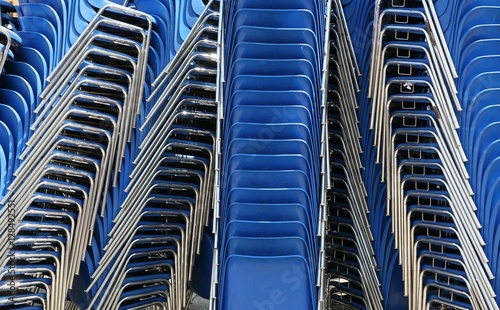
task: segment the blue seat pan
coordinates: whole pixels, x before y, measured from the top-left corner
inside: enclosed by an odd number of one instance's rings
[[[272,306],[276,309],[313,309],[316,297],[312,295],[311,288],[311,280],[307,271],[307,264],[303,257],[297,256],[271,257],[257,257],[238,255],[232,255],[226,259],[222,285],[221,289],[224,293],[220,302],[219,309],[255,309],[255,307],[269,307],[269,304],[274,305],[273,301],[278,301],[278,306]],[[241,281],[242,277],[248,281]]]

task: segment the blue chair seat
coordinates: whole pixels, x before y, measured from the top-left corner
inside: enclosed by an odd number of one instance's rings
[[[299,256],[267,257],[261,257],[237,255],[232,255],[226,259],[223,279],[221,283],[221,289],[224,293],[220,302],[219,309],[255,309],[255,307],[270,307],[269,304],[275,309],[311,309],[315,307],[315,296],[312,292],[310,275],[306,272],[307,268],[307,264],[305,259]],[[248,281],[241,281],[242,277]]]

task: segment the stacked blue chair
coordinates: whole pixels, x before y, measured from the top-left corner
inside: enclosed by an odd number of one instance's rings
[[[101,8],[109,4],[115,4],[124,5],[136,8],[138,10],[151,15],[157,21],[156,26],[161,35],[160,37],[164,44],[163,48],[166,50],[164,61],[168,62],[179,50],[185,39],[194,25],[205,7],[206,1],[198,0],[189,1],[169,0],[137,0],[133,1],[121,0],[69,0],[64,3],[69,13],[67,17],[68,21],[68,25],[66,31],[68,39],[66,49],[70,48],[84,32],[86,28]]]
[[[34,53],[38,52],[24,46],[22,37],[15,30],[18,25],[16,16],[17,12],[16,7],[6,2],[1,1],[0,10],[2,15],[0,29],[0,46],[1,50],[0,59],[0,129],[1,133],[0,168],[0,198],[6,193],[7,186],[11,184],[14,172],[19,166],[20,162],[18,157],[24,150],[25,144],[29,137],[29,128],[33,122],[33,113],[39,103],[37,98],[41,90],[41,79],[45,77],[37,72],[32,65],[37,59],[35,54],[32,61],[23,58],[23,50],[28,49]]]
[[[30,78],[39,79],[36,73],[32,72],[28,64],[24,63],[20,64],[21,70],[9,69],[14,61],[14,49],[21,45],[22,41],[16,34],[2,25],[0,27],[0,45],[1,49],[0,60],[0,77],[3,81],[1,85],[0,92],[2,96],[0,100],[0,128],[1,134],[0,143],[0,197],[3,197],[6,191],[6,187],[12,182],[14,171],[19,165],[18,155],[24,150],[24,144],[27,140],[28,134],[27,128],[31,125],[30,113],[33,109],[33,105],[35,100],[33,90],[24,77],[31,80]]]
[[[0,185],[5,232],[0,236],[7,246],[2,248],[2,308],[54,309],[92,307],[131,309],[185,308],[189,302],[189,285],[200,287],[192,273],[195,257],[212,238],[206,227],[210,222],[212,163],[216,116],[214,103],[218,25],[217,8],[206,11],[204,1],[159,1],[137,0],[122,6],[125,2],[91,1],[30,0],[16,6],[2,2],[0,98],[5,107],[0,114],[5,120],[1,127]],[[137,231],[132,250],[113,258],[116,244],[127,240],[127,233]],[[110,270],[98,269],[100,264],[125,270],[118,277],[106,278]],[[165,137],[164,152],[149,152],[161,136]],[[132,201],[138,222],[129,223]],[[14,285],[7,282],[14,268],[17,274]],[[149,185],[150,195],[145,201],[141,191]],[[176,102],[176,109],[163,110],[164,106]],[[211,265],[205,264],[204,274],[211,275]],[[163,121],[169,121],[168,132],[161,126]],[[8,294],[11,287],[18,290],[14,297]],[[154,167],[149,160],[162,158]],[[178,48],[184,50],[170,62]],[[109,291],[100,291],[110,281]],[[194,35],[184,42],[193,27]]]
[[[81,262],[85,260],[86,245],[91,245],[98,208],[105,209],[106,193],[111,184],[113,171],[119,168],[123,150],[131,131],[131,120],[135,115],[145,75],[142,65],[146,60],[151,21],[148,16],[124,7],[110,6],[102,10],[92,23],[96,25],[106,25],[108,34],[100,27],[98,37],[109,42],[101,47],[93,32],[89,32],[55,69],[54,78],[44,90],[43,99],[33,112],[39,112],[32,125],[33,133],[19,159],[20,164],[2,202],[2,216],[5,229],[1,236],[3,244],[11,245],[2,249],[2,281],[15,280],[13,287],[19,289],[15,297],[6,301],[3,305],[8,308],[30,299],[32,307],[45,306],[50,309],[63,309],[68,290],[72,288],[75,275],[79,273]],[[116,35],[116,29],[129,30],[122,35],[132,35],[137,41]],[[9,278],[9,266],[15,266],[16,274],[15,279]],[[129,25],[124,20],[133,20],[146,28]],[[4,291],[10,286],[3,286]]]
[[[439,306],[461,309],[499,309],[494,300],[495,295],[489,281],[493,275],[483,248],[486,243],[479,232],[481,226],[475,213],[477,208],[471,196],[473,192],[468,180],[469,174],[464,163],[467,159],[457,132],[460,125],[457,116],[463,108],[454,80],[456,74],[445,36],[440,25],[439,15],[432,1],[382,1],[376,8],[374,24],[370,78],[368,94],[373,100],[370,123],[373,130],[373,145],[377,147],[376,160],[382,165],[381,177],[387,184],[387,209],[391,219],[395,245],[399,252],[399,263],[402,267],[405,294],[408,298],[408,308],[419,309]]]
[[[327,270],[330,308],[338,304],[359,309],[382,309],[382,295],[379,288],[380,284],[376,273],[377,265],[372,245],[373,237],[368,220],[368,206],[365,199],[366,191],[361,174],[362,167],[360,154],[361,149],[355,93],[357,86],[357,64],[351,41],[348,39],[344,11],[339,1],[333,1],[331,14],[329,74],[328,85],[328,123],[331,185],[328,196],[327,264]]]
[[[376,5],[375,1],[349,1],[342,4],[346,23],[349,30],[349,35],[354,53],[359,61],[359,70],[351,66],[351,71],[357,75],[358,81],[354,86],[358,85],[358,91],[351,103],[357,108],[356,112],[359,125],[361,148],[361,173],[363,182],[365,186],[367,195],[365,199],[368,210],[368,220],[373,237],[372,243],[380,291],[382,295],[382,309],[407,309],[408,301],[404,296],[401,269],[398,263],[398,250],[394,249],[394,236],[391,232],[391,220],[386,214],[386,184],[381,181],[381,165],[376,164],[376,149],[373,145],[373,132],[370,128],[370,108],[373,102],[368,98],[369,79],[374,12]]]
[[[500,7],[496,0],[282,0],[19,0],[16,5],[0,0],[0,305],[0,309],[188,309],[194,293],[210,300],[210,309],[499,309],[500,246],[498,189],[500,185],[499,93]]]
[[[474,202],[477,207],[477,216],[482,227],[481,235],[486,244],[485,253],[494,278],[492,282],[493,290],[497,295],[495,301],[499,304],[500,272],[498,254],[500,235],[498,231],[498,202],[496,198],[498,185],[498,161],[500,154],[499,150],[498,127],[500,119],[498,115],[498,73],[496,69],[498,63],[500,50],[498,44],[500,37],[497,31],[500,26],[498,19],[500,12],[500,6],[493,1],[461,1],[455,3],[453,12],[450,19],[456,27],[449,29],[447,34],[450,39],[450,48],[457,67],[458,78],[457,80],[458,96],[463,106],[463,110],[459,117],[460,127],[459,134],[468,160],[466,167],[470,174],[470,181],[474,194]]]
[[[216,286],[213,291],[212,308],[220,309],[313,309],[317,307],[318,262],[319,258],[318,229],[321,192],[321,122],[321,93],[323,54],[325,31],[325,1],[297,1],[281,2],[259,1],[225,1],[224,50],[223,127],[222,131],[223,149],[221,160],[220,206],[217,211],[217,256],[214,270]]]
[[[87,306],[91,309],[117,309],[144,308],[162,305],[168,309],[185,309],[189,303],[188,282],[194,278],[193,269],[195,255],[200,252],[202,237],[211,238],[203,233],[209,222],[213,176],[213,163],[217,117],[217,106],[215,102],[217,67],[217,35],[212,29],[218,22],[217,2],[212,2],[203,13],[202,17],[186,40],[185,46],[203,46],[203,52],[185,48],[159,78],[169,82],[157,80],[153,84],[158,85],[149,98],[152,106],[142,125],[146,132],[128,182],[123,202],[114,210],[110,210],[104,217],[113,220],[112,229],[108,230],[110,238],[103,245],[103,256],[95,255],[94,260],[98,265],[92,275],[93,280],[86,289],[93,297]],[[191,59],[188,66],[177,59]],[[152,126],[147,126],[150,120],[156,120]],[[211,269],[203,271],[210,276]],[[212,257],[204,257],[210,261]]]

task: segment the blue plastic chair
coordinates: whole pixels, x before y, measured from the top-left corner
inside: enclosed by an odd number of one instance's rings
[[[0,104],[0,121],[4,123],[8,127],[12,137],[14,144],[13,153],[15,160],[15,164],[13,168],[15,170],[19,164],[19,160],[17,158],[23,147],[23,132],[22,123],[21,119],[17,113],[13,108],[9,106],[4,104]]]
[[[487,55],[483,56],[478,56],[474,58],[468,59],[467,63],[460,73],[464,75],[464,78],[460,80],[459,87],[461,89],[466,89],[466,86],[476,77],[480,74],[484,74],[488,72],[494,72],[497,70],[492,69],[491,64],[498,62],[498,56],[492,55]],[[470,98],[464,98],[466,100]]]
[[[497,139],[494,133],[500,126],[500,122],[495,122],[486,125],[480,132],[475,133],[472,141],[475,141],[470,158],[471,164],[473,167],[477,167],[477,165],[480,160],[480,158],[487,146],[491,143]]]
[[[27,80],[22,77],[16,75],[8,74],[4,74],[0,76],[0,82],[2,89],[11,90],[19,94],[24,100],[27,106],[27,112],[30,117],[35,108],[36,103],[33,90]],[[6,91],[11,94],[4,94],[5,98],[10,105],[11,100],[13,105],[16,104],[15,101],[19,101],[19,99],[12,99],[14,98],[12,92]],[[31,124],[31,120],[28,120],[26,123]]]
[[[4,174],[2,185],[8,185],[14,173],[15,165],[15,161],[16,157],[15,148],[14,148],[17,143],[12,136],[9,128],[4,122],[0,121],[0,145],[2,149],[5,166],[2,173]]]
[[[318,77],[320,72],[316,56],[317,51],[314,50],[313,47],[307,44],[281,44],[271,43],[249,42],[241,42],[234,47],[231,54],[228,57],[228,61],[232,62],[233,59],[274,59],[278,60],[289,59],[303,59],[312,63],[313,69],[317,71]]]
[[[272,75],[276,76],[281,75],[285,76],[290,75],[301,75],[308,76],[315,85],[319,79],[316,78],[316,74],[311,62],[309,60],[301,59],[286,59],[282,60],[274,59],[269,60],[265,59],[257,59],[241,58],[233,62],[229,72],[230,75],[235,77],[241,75]]]
[[[297,170],[302,171],[305,173],[314,173],[309,159],[299,154],[274,154],[270,155],[260,154],[235,154],[227,161],[226,168],[228,171],[241,170],[269,170],[273,169],[280,170]]]
[[[247,123],[301,123],[309,127],[313,131],[317,124],[313,122],[310,111],[306,107],[297,104],[297,105],[251,105],[236,105],[230,112],[228,120],[232,123],[240,122]]]
[[[173,6],[166,7],[165,5],[158,1],[154,0],[141,0],[133,2],[137,9],[143,12],[150,14],[155,17],[156,26],[155,29],[159,37],[159,42],[154,45],[156,48],[161,60],[159,64],[162,68],[167,65],[172,49],[171,45],[172,41],[174,21],[172,17]]]
[[[309,265],[314,264],[313,259],[309,257],[309,246],[303,238],[296,236],[270,237],[237,236],[232,235],[227,241],[224,253],[222,253],[224,257],[228,257],[232,255],[266,256],[275,256],[296,255],[301,256],[307,259]]]
[[[452,25],[453,11],[455,7],[454,1],[447,1],[439,0],[434,3],[434,7],[437,15],[439,18],[440,25],[442,30],[446,38],[450,37],[446,35],[449,31],[453,31],[449,27]]]
[[[275,309],[310,309],[315,307],[315,297],[311,292],[311,279],[305,270],[307,270],[307,263],[304,258],[297,256],[269,257],[258,257],[238,255],[232,255],[226,259],[223,280],[221,283],[221,289],[224,293],[220,302],[219,309],[255,309],[255,307],[270,307],[269,304]],[[241,281],[242,277],[248,281]]]
[[[242,26],[257,26],[277,28],[308,28],[317,33],[322,30],[317,28],[318,24],[317,16],[314,11],[306,8],[285,9],[283,8],[253,8],[245,7],[233,12],[231,19],[232,23],[228,27],[232,29],[237,29]]]
[[[190,32],[191,28],[188,23],[187,25],[186,16],[189,12],[187,9],[187,1],[182,1],[176,0],[174,5],[175,9],[175,15],[174,46],[173,46],[175,53],[179,50],[182,44],[188,36]]]
[[[313,12],[314,16],[322,16],[323,10],[323,6],[317,1],[310,1],[298,0],[288,1],[285,3],[271,3],[264,1],[260,0],[256,1],[234,1],[234,7],[232,7],[232,13],[236,12],[243,8],[252,9],[304,9]]]
[[[243,123],[234,123],[229,129],[227,133],[227,137],[232,140],[236,138],[258,139],[265,140],[297,139],[306,141],[307,144],[310,145],[313,156],[317,154],[317,140],[314,139],[309,129],[304,124],[298,123],[269,124]]]
[[[80,15],[80,18],[89,23],[93,20],[96,15],[97,10],[95,10],[101,8],[99,7],[95,8],[88,2],[90,1],[76,1],[75,3],[76,7],[76,11],[75,13]]]
[[[254,106],[258,105],[267,106],[279,106],[283,105],[285,109],[288,105],[297,105],[304,106],[310,113],[313,121],[319,113],[310,94],[305,91],[307,90],[299,89],[294,90],[284,91],[269,90],[271,91],[257,90],[236,90],[232,95],[227,103],[227,110],[231,111],[236,107],[242,105],[249,105]],[[265,102],[260,99],[266,98]]]
[[[221,208],[221,214],[225,214],[227,211],[227,207],[235,203],[263,203],[267,204],[271,203],[286,204],[298,204],[306,206],[306,210],[309,210],[313,221],[317,220],[318,212],[310,203],[310,198],[308,193],[306,193],[304,189],[297,188],[287,189],[276,189],[272,188],[264,189],[240,188],[234,188],[225,196],[227,197]],[[255,196],[259,194],[259,198]]]
[[[458,67],[462,68],[466,67],[471,60],[477,57],[491,55],[495,55],[500,49],[500,43],[498,39],[486,39],[482,40],[474,41],[471,45],[466,47],[463,51],[460,56]],[[486,46],[489,49],[485,49]]]
[[[266,150],[268,145],[275,142],[285,147],[294,145],[293,141],[289,141],[282,143],[276,140],[264,140],[264,141],[255,139],[258,140],[254,143],[246,145],[245,146],[246,142],[241,143],[237,142],[231,144],[232,147],[238,144],[244,144],[240,147],[248,147],[248,153],[244,153],[247,155],[252,156],[260,151],[266,151],[266,155],[270,155],[275,154],[272,156],[281,155],[295,155],[300,157],[296,164],[300,165],[304,168],[303,172],[307,175],[312,185],[316,182],[317,172],[314,168],[318,164],[310,159],[311,149],[307,150],[307,153],[300,153],[296,152],[292,153],[283,153],[280,151],[273,152],[270,149],[271,153]],[[244,165],[250,168],[260,161],[252,161],[254,160],[246,161],[246,157],[244,162],[240,162],[231,160],[228,164],[230,166],[240,166]],[[230,153],[231,158],[236,159],[235,154],[239,154],[232,152],[233,148],[232,148]],[[303,142],[299,142],[299,145],[296,146],[300,148],[300,144]],[[254,170],[261,168],[253,168]],[[242,140],[236,139],[240,142]],[[225,176],[223,179],[226,180]]]
[[[246,90],[271,91],[281,91],[285,92],[296,91],[304,91],[312,98],[311,102],[314,102],[314,98],[316,98],[317,92],[311,80],[308,76],[302,75],[268,76],[264,75],[240,75],[233,78],[230,89],[228,89],[228,98],[237,91]],[[230,105],[227,109],[230,109],[232,104],[234,107],[234,97],[232,100],[228,101]],[[268,94],[271,96],[274,94]]]
[[[196,256],[193,268],[193,274],[192,278],[189,283],[189,289],[194,292],[199,296],[206,299],[210,298],[211,277],[212,273],[212,259],[213,255],[214,243],[213,236],[205,232],[203,236],[203,240],[201,244],[200,254]]]
[[[475,4],[468,6],[464,3],[462,3],[461,8],[462,12],[459,15],[460,21],[457,28],[458,28],[456,32],[458,36],[455,42],[459,42],[458,39],[462,35],[479,24],[484,25],[491,25],[497,23],[498,21],[496,17],[497,13],[500,9],[499,5],[493,6],[481,6],[481,3]]]
[[[61,51],[63,55],[66,51],[65,46],[68,34],[69,26],[69,22],[68,17],[70,13],[68,9],[72,2],[73,1],[55,0],[22,0],[18,2],[23,5],[27,3],[32,4],[42,4],[46,5],[50,8],[47,12],[47,18],[54,21],[53,25],[56,29],[60,29],[61,42],[63,50]],[[54,18],[52,10],[57,14],[57,18],[55,20]],[[57,20],[59,20],[60,28],[56,26],[58,24]]]
[[[42,83],[40,78],[36,70],[29,64],[24,62],[16,61],[7,61],[4,67],[7,74],[19,76],[21,78],[25,81],[31,90],[33,100],[31,101],[35,104],[33,106],[35,109],[38,105],[39,100],[39,96],[41,92]],[[25,95],[26,102],[31,102],[27,98]]]
[[[264,203],[265,205],[269,205],[269,209],[264,209],[260,207],[250,210],[246,210],[245,214],[255,214],[255,218],[272,218],[277,216],[272,214],[274,209],[279,210],[283,203],[276,202],[276,206],[269,204]],[[299,214],[301,213],[295,214],[288,215],[287,211],[281,215],[284,217],[290,217],[294,218],[297,217],[304,220],[303,223],[313,231],[313,227],[315,226],[314,220],[311,216],[312,213],[314,213],[311,209],[311,205],[310,203],[302,205],[302,209],[307,212],[307,217],[303,217]],[[250,203],[245,203],[242,205],[238,202],[236,203],[228,203],[223,206],[224,213],[225,212],[232,212],[231,214],[228,213],[228,217],[227,220],[231,219],[232,214],[233,213],[244,212],[241,208],[254,206],[256,204]],[[310,196],[314,199],[316,197],[313,191]],[[263,214],[259,216],[256,212],[262,212]],[[290,187],[290,191],[295,188]],[[238,207],[235,209],[230,209],[234,207]],[[256,189],[264,189],[263,187]],[[308,201],[312,199],[308,197]]]
[[[191,1],[187,1],[186,6],[187,11],[184,15],[186,25],[190,28],[192,28],[205,8],[205,4],[204,1],[200,0],[189,0]]]
[[[0,148],[0,198],[3,198],[4,194],[5,187],[9,184],[8,179],[8,170],[9,168],[6,155],[4,149],[2,148],[4,147]],[[1,128],[3,124],[4,123],[0,123],[0,130],[2,130]]]
[[[463,111],[460,124],[463,128],[462,133],[463,131],[462,137],[466,142],[464,144],[468,143],[466,132],[472,122],[472,119],[475,117],[476,111],[480,111],[491,104],[495,104],[495,96],[500,93],[500,88],[486,88],[475,95],[470,101],[465,111]]]
[[[40,29],[53,44],[54,50],[55,63],[57,63],[62,56],[63,40],[64,32],[62,20],[60,14],[56,9],[63,10],[59,8],[60,4],[55,1],[47,1],[51,3],[35,3],[30,1],[30,3],[22,3],[18,6],[24,18],[25,17],[39,17],[48,21],[54,30],[54,34],[49,30],[50,26],[38,19],[33,20],[33,22],[38,21]],[[55,35],[53,39],[51,39],[51,35]],[[55,8],[54,8],[50,5],[55,5]],[[29,30],[27,29],[21,28],[24,30]]]
[[[228,149],[226,153],[229,158],[234,155],[239,154],[256,155],[254,154],[272,155],[279,154],[298,155],[303,157],[309,161],[311,167],[315,167],[315,163],[310,161],[312,155],[309,144],[302,140],[277,140],[275,139],[271,140],[249,139],[241,139],[239,138],[229,142]],[[313,169],[312,171],[318,171]]]
[[[67,34],[67,46],[65,49],[67,53],[70,50],[72,45],[76,43],[79,37],[84,31],[89,24],[88,20],[92,14],[95,14],[95,12],[91,6],[86,2],[80,6],[80,1],[72,1],[67,4],[68,24],[66,27],[67,31],[66,36]],[[85,11],[86,19],[83,17],[81,11]]]
[[[314,232],[316,223],[313,222],[307,207],[299,204],[279,204],[277,203],[273,204],[241,203],[234,203],[227,207],[227,215],[226,219],[228,222],[237,220],[244,221],[265,221],[269,222],[292,221],[296,221],[304,223],[310,232]]]
[[[40,78],[41,82],[42,88],[46,85],[45,79],[48,73],[48,66],[43,55],[39,51],[34,48],[26,47],[20,47],[15,49],[15,55],[16,61],[20,61],[28,64],[34,68]]]
[[[225,248],[221,249],[223,252],[223,257],[230,257],[234,255],[256,256],[260,258],[282,256],[297,256],[305,258],[308,264],[308,273],[313,277],[311,265],[315,265],[316,258],[310,256],[310,251],[309,246],[303,238],[294,236],[272,237],[249,237],[233,236],[227,240]],[[314,287],[314,283],[310,283],[310,288]],[[222,299],[225,294],[221,294]],[[314,290],[312,290],[312,294],[314,294]]]
[[[303,188],[310,193],[311,197],[316,197],[315,189],[310,181],[310,176],[307,172],[299,171],[260,170],[259,170],[234,170],[229,173],[229,175],[226,186],[229,188]]]
[[[500,26],[499,24],[479,24],[465,30],[465,31],[460,37],[462,38],[456,48],[457,49],[455,53],[457,55],[459,55],[461,50],[477,41],[482,40],[495,39],[496,37],[494,34],[495,30],[496,32]]]
[[[498,204],[497,200],[498,196],[495,191],[499,189],[500,180],[497,178],[493,183],[487,194],[486,201],[483,206],[482,210],[484,220],[481,223],[483,224],[482,235],[485,241],[488,246],[485,249],[486,256],[487,256],[490,262],[490,266],[494,274],[498,274],[498,266],[491,263],[493,258],[498,256],[497,250],[493,246],[489,246],[495,243],[495,241],[498,237],[498,228],[497,230],[499,219]]]
[[[470,130],[468,147],[473,148],[477,140],[470,140],[474,137],[477,137],[478,133],[488,126],[499,121],[500,119],[496,114],[500,108],[500,105],[494,105],[492,104],[476,112],[472,121],[468,127],[466,123],[466,125]],[[480,169],[479,171],[471,173],[471,177],[480,181],[481,175]],[[482,162],[482,158],[485,154],[484,152],[479,159],[478,157],[478,162],[472,163],[472,165]],[[477,169],[478,166],[473,166],[473,170]],[[485,147],[489,147],[489,145]]]
[[[493,255],[489,264],[492,268],[492,272],[497,275],[499,271],[498,266],[499,258],[500,254],[498,250],[498,246],[500,246],[500,233],[498,230],[498,224],[496,227],[492,229],[494,233],[494,240],[492,244],[490,245],[493,251]],[[495,292],[500,286],[500,281],[497,280],[499,279],[495,279],[494,281],[494,285]]]
[[[55,66],[54,59],[54,50],[52,45],[48,39],[42,34],[37,32],[29,31],[21,31],[17,33],[19,34],[23,41],[23,47],[29,47],[34,49],[40,52],[44,59],[47,65],[46,72],[50,72]]]
[[[274,9],[276,10],[268,9],[250,9],[246,8],[240,10],[235,13],[228,28],[228,37],[232,37],[232,31],[236,31],[241,27],[245,26],[264,27],[283,29],[290,28],[288,29],[301,28],[310,29],[316,33],[319,31],[317,21],[312,11],[304,10],[292,10]]]
[[[286,190],[295,191],[304,191],[304,198],[307,198],[307,202],[301,201],[304,205],[310,208],[315,204],[316,194],[313,192],[308,192],[306,186],[302,187],[286,187],[284,184],[282,187],[280,183],[276,183],[274,187],[267,187],[263,186],[255,187],[236,187],[229,181],[228,188],[223,192],[228,194],[229,196],[223,200],[225,203],[223,209],[227,206],[231,205],[232,202],[239,202],[236,197],[231,197],[232,192],[239,189],[244,190],[257,190],[270,191],[269,193],[282,191]],[[307,175],[304,175],[305,178],[303,180],[304,183],[308,183]],[[276,203],[285,203],[290,201],[284,201],[282,202],[277,199]],[[231,199],[237,199],[234,201]],[[253,202],[251,201],[245,201],[248,202]]]
[[[315,52],[317,62],[320,63],[319,48],[318,40],[315,33],[309,29],[280,29],[261,27],[242,26],[235,31],[234,39],[228,42],[230,49],[234,48],[238,43],[246,42],[284,44],[288,43],[299,44],[306,44],[312,47]]]
[[[496,79],[500,72],[485,72],[473,77],[469,84],[463,91],[463,95],[462,96],[466,113],[467,113],[466,118],[470,119],[472,114],[470,114],[475,112],[471,109],[476,105],[474,98],[482,93],[486,90],[499,88],[500,86]],[[465,132],[461,132],[462,135],[465,135]],[[467,107],[471,104],[471,108]],[[468,143],[466,143],[465,146],[466,148]]]

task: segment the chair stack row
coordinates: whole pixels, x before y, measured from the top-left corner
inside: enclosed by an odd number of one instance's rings
[[[470,159],[464,151],[457,130],[461,124],[457,116],[463,108],[463,102],[459,99],[457,88],[462,89],[466,84],[454,84],[457,76],[448,43],[440,25],[440,18],[432,1],[381,1],[375,8],[375,19],[373,23],[373,39],[368,94],[372,101],[370,125],[373,130],[373,144],[377,149],[375,159],[381,166],[381,179],[387,183],[387,212],[391,218],[395,246],[398,250],[404,284],[404,293],[408,298],[408,308],[419,309],[438,307],[451,307],[457,309],[498,309],[494,292],[489,281],[493,276],[483,247],[486,243],[480,233],[481,224],[475,212],[477,208],[472,196],[473,192],[469,182],[469,172],[463,162]]]
[[[209,234],[204,234],[209,223],[213,183],[214,148],[216,135],[217,107],[215,100],[217,69],[217,50],[218,2],[213,2],[202,15],[185,42],[182,53],[177,55],[153,84],[157,86],[148,99],[151,107],[141,126],[146,133],[131,171],[122,202],[114,210],[108,209],[104,217],[102,230],[90,255],[95,265],[86,264],[84,283],[90,286],[84,290],[91,292],[92,299],[87,301],[86,309],[186,309],[189,303],[188,284],[192,283],[195,288],[201,286],[195,282],[199,275],[193,274],[195,255],[200,252],[202,239],[212,238]],[[210,278],[211,268],[201,271]],[[211,257],[203,258],[211,263]]]
[[[353,96],[352,105],[356,106],[357,123],[359,127],[359,137],[362,151],[360,155],[361,163],[361,177],[367,194],[364,198],[368,211],[367,215],[369,227],[373,236],[371,243],[376,264],[374,266],[378,280],[382,307],[384,309],[406,309],[408,304],[407,298],[404,296],[401,267],[398,262],[398,252],[394,244],[394,236],[391,231],[391,218],[386,214],[387,196],[386,183],[381,181],[382,172],[381,165],[377,164],[376,157],[377,149],[373,146],[374,132],[370,127],[370,119],[372,100],[368,97],[370,65],[371,61],[371,51],[373,32],[373,25],[376,1],[343,1],[342,6],[354,54],[359,64],[359,70],[351,69],[357,76],[357,83],[352,83],[357,91]],[[342,306],[351,309],[366,307],[366,305],[360,305],[342,303]],[[363,201],[357,203],[362,205]]]
[[[358,309],[383,309],[379,281],[376,273],[377,265],[372,244],[373,237],[368,220],[368,207],[366,199],[366,190],[362,175],[360,132],[356,101],[356,92],[359,88],[357,75],[359,71],[352,43],[349,38],[344,10],[340,1],[332,1],[330,29],[328,96],[328,121],[330,168],[330,189],[328,193],[328,222],[326,249],[327,253],[327,265],[326,274],[330,281],[324,287],[328,288],[329,310],[338,304]]]
[[[12,181],[13,174],[19,165],[18,157],[31,134],[30,128],[37,117],[38,107],[41,100],[42,91],[50,80],[59,79],[59,76],[53,76],[52,71],[59,63],[72,47],[80,44],[92,26],[97,13],[104,6],[111,4],[124,4],[128,1],[86,0],[45,0],[33,1],[21,0],[17,6],[5,1],[0,1],[1,20],[0,37],[2,52],[0,61],[2,98],[1,104],[10,106],[3,107],[1,131],[6,138],[2,140],[2,149],[0,157],[0,197],[4,194],[5,186]],[[145,84],[146,89],[166,66],[180,47],[190,30],[196,23],[205,5],[201,0],[175,3],[171,0],[160,1],[154,0],[138,0],[128,5],[134,9],[149,14],[154,21],[150,44],[147,71],[149,83]],[[108,44],[105,40],[98,44]]]
[[[477,216],[482,227],[481,235],[485,243],[485,253],[494,278],[492,282],[493,290],[496,294],[496,303],[500,302],[499,292],[500,286],[499,244],[500,236],[499,232],[498,197],[500,147],[498,131],[500,123],[498,99],[499,73],[497,69],[500,58],[500,37],[499,33],[500,25],[498,18],[500,14],[500,5],[492,1],[457,1],[452,8],[453,13],[450,17],[451,22],[457,26],[449,29],[447,35],[450,39],[450,47],[457,69],[458,77],[457,82],[458,94],[463,110],[459,116],[460,127],[459,134],[468,161],[466,167],[470,174],[470,181],[474,194],[474,202],[477,207]]]
[[[15,6],[6,1],[2,1],[0,5],[3,15],[2,23],[4,27],[15,33],[19,40],[18,45],[38,51],[36,53],[32,50],[23,52],[24,56],[19,56],[25,59],[32,56],[36,59],[37,66],[33,65],[42,77],[42,82],[48,74],[54,69],[66,49],[62,49],[66,42],[63,30],[62,19],[67,14],[67,10],[58,6],[56,2],[44,1],[37,2],[19,1],[19,4]],[[16,55],[12,55],[15,60]]]
[[[79,272],[81,262],[85,259],[86,246],[91,244],[96,216],[99,208],[105,208],[106,193],[112,179],[113,170],[119,169],[125,143],[130,135],[130,124],[136,110],[137,98],[144,82],[144,72],[139,69],[146,60],[151,23],[148,16],[127,8],[114,6],[103,8],[93,23],[104,27],[94,31],[88,31],[88,37],[83,37],[51,74],[52,78],[44,90],[42,100],[36,109],[37,117],[32,126],[33,132],[24,151],[20,156],[21,163],[2,201],[2,225],[5,229],[1,236],[2,244],[9,244],[9,247],[1,247],[2,267],[15,269],[14,286],[19,289],[14,296],[5,296],[6,307],[14,309],[17,304],[30,300],[31,309],[45,307],[52,309],[62,309],[68,291],[73,285],[74,276]],[[96,39],[95,31],[109,43],[101,47]],[[145,27],[132,26],[123,20],[131,20]],[[129,29],[120,36],[116,35],[116,29]],[[3,281],[9,280],[9,272],[3,272]],[[131,34],[135,40],[125,37]],[[113,62],[109,62],[109,56],[113,57]],[[6,226],[11,224],[12,232]],[[11,286],[3,286],[7,291]]]
[[[215,270],[217,287],[213,307],[220,309],[317,309],[317,295],[319,249],[318,228],[321,192],[321,120],[323,116],[321,108],[321,95],[326,3],[322,1],[297,0],[284,2],[246,1],[225,1],[224,38],[223,137],[221,163],[221,191],[218,215],[218,253]]]
[[[36,8],[23,3],[22,9],[2,0],[0,6],[1,17],[0,34],[0,45],[1,49],[0,64],[0,170],[0,198],[5,195],[7,186],[11,184],[14,172],[20,165],[19,155],[23,152],[25,145],[30,135],[30,129],[36,118],[35,112],[40,102],[39,96],[45,84],[46,77],[53,68],[54,61],[56,61],[53,51],[54,46],[60,43],[60,38],[53,37],[50,42],[42,32],[34,32],[31,19],[40,19],[48,23],[45,19],[33,15]],[[40,4],[39,12],[51,9],[47,6]]]
[[[194,293],[210,299],[210,309],[227,309],[499,309],[500,246],[498,188],[500,184],[500,106],[495,98],[499,91],[500,7],[496,0],[222,0],[21,0],[16,5],[0,0],[0,309],[188,309]]]
[[[1,54],[0,95],[1,107],[0,189],[2,226],[0,309],[63,309],[67,308],[112,309],[182,309],[189,303],[189,288],[195,256],[202,247],[201,242],[208,219],[211,202],[212,151],[215,137],[216,106],[213,99],[215,92],[218,9],[206,10],[203,1],[135,1],[127,6],[106,1],[58,1],[46,0],[13,5],[2,2]],[[130,241],[131,249],[115,257],[117,244]],[[154,90],[150,87],[166,75],[176,72]],[[184,43],[192,27],[197,27],[197,36]],[[167,66],[178,48],[185,52],[175,56],[176,65]],[[111,268],[123,268],[111,277],[107,277]],[[164,143],[162,152],[152,145],[160,141]],[[96,269],[103,264],[110,269]],[[164,109],[173,103],[174,109]],[[197,20],[202,12],[205,19]]]

